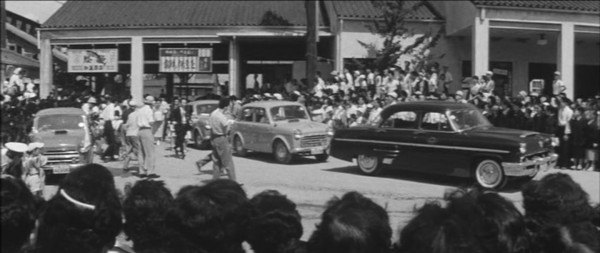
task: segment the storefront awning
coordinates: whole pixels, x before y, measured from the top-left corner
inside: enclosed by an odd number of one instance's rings
[[[30,67],[39,68],[39,61],[32,58],[27,57],[18,53],[14,51],[3,48],[1,50],[2,54],[1,63],[3,64],[19,66],[24,67]]]

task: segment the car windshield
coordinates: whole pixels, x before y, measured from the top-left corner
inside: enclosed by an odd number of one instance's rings
[[[456,129],[457,130],[462,131],[482,127],[493,126],[487,119],[479,110],[473,109],[465,109],[463,110],[454,110],[449,112],[449,118],[452,122]]]
[[[80,123],[84,123],[82,115],[49,115],[47,116],[42,116],[37,119],[37,127],[38,131],[51,130],[56,130],[77,129],[81,129]]]
[[[289,105],[287,106],[280,106],[271,108],[270,111],[274,121],[290,120],[309,119],[308,115],[305,108],[302,106],[293,105]]]
[[[209,114],[213,112],[217,107],[217,104],[200,104],[202,105],[197,105],[197,114]]]

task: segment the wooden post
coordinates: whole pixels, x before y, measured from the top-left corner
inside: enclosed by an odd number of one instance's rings
[[[307,84],[309,90],[312,90],[315,84],[316,78],[317,50],[317,31],[316,16],[317,0],[306,0],[305,4],[307,17],[307,23],[306,21],[307,30],[306,35],[307,45],[306,56],[307,62],[306,66]]]

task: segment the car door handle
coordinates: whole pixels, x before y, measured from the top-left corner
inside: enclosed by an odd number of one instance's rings
[[[392,153],[397,154],[401,152],[398,150],[381,149],[379,149],[375,148],[374,150],[373,148],[373,151],[380,152]]]
[[[427,139],[427,143],[431,144],[439,142],[438,141],[436,137],[430,137]]]

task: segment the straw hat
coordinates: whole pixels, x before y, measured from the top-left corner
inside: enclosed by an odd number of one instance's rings
[[[6,143],[5,146],[8,150],[18,153],[23,153],[27,151],[28,149],[28,145],[23,143],[17,142],[8,142],[10,143]]]
[[[40,142],[33,142],[28,145],[28,151],[32,151],[36,149],[38,149],[44,147],[44,143]]]

